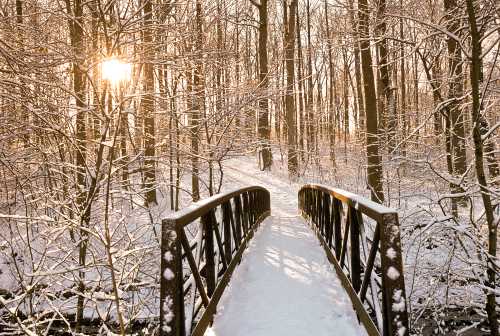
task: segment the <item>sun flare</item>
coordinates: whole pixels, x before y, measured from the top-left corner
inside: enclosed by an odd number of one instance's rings
[[[124,81],[128,80],[131,76],[131,64],[123,62],[117,59],[107,59],[102,64],[102,78],[111,82],[115,84]]]

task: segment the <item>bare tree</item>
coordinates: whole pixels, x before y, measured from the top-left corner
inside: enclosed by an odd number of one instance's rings
[[[488,188],[486,176],[484,160],[485,154],[481,128],[483,125],[481,122],[481,115],[482,111],[481,100],[480,85],[482,76],[481,63],[481,56],[482,52],[480,34],[478,28],[476,16],[476,8],[473,0],[466,0],[470,36],[471,38],[470,79],[470,83],[472,91],[472,107],[471,112],[473,127],[473,134],[475,165],[476,175],[479,186],[488,228],[488,254],[486,258],[487,262],[487,291],[486,310],[488,317],[491,335],[496,336],[499,334],[496,308],[496,298],[497,248],[497,234],[499,218],[495,218],[493,205],[491,199],[491,192]]]
[[[260,3],[252,0],[252,4],[257,7],[259,14],[259,41],[258,45],[259,65],[259,82],[258,87],[260,90],[259,109],[258,128],[259,140],[261,141],[262,151],[263,170],[270,170],[272,163],[272,155],[270,145],[270,124],[268,100],[268,93],[269,79],[267,47],[268,33],[268,0],[260,0]]]
[[[368,184],[371,191],[371,196],[372,200],[382,203],[384,199],[382,183],[383,174],[382,171],[381,158],[379,152],[377,100],[375,90],[375,84],[372,67],[372,59],[370,47],[369,18],[369,8],[366,0],[358,0],[358,10],[361,57],[364,91],[366,119],[366,141],[367,163],[367,170]]]
[[[144,45],[145,51],[144,56],[145,60],[144,67],[144,85],[145,95],[143,96],[142,105],[144,112],[144,135],[145,161],[144,176],[146,192],[146,204],[150,205],[157,204],[156,188],[155,140],[154,93],[155,88],[154,83],[154,75],[153,64],[154,52],[152,43],[153,39],[152,17],[153,13],[152,10],[153,6],[150,0],[144,1],[144,24],[145,28],[143,32]]]
[[[291,0],[289,7],[289,11],[286,28],[285,39],[285,47],[286,81],[285,107],[286,111],[286,122],[288,154],[288,169],[290,177],[295,178],[298,173],[298,162],[296,145],[297,141],[296,130],[296,109],[294,89],[295,77],[295,31],[297,4],[297,0]]]

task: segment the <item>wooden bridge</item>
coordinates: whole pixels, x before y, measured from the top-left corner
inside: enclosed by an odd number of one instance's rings
[[[298,297],[307,296],[312,304],[321,301],[326,314],[309,317],[307,324],[323,324],[329,335],[341,334],[359,334],[408,336],[408,320],[402,261],[398,216],[395,211],[346,191],[321,185],[310,184],[302,187],[298,193],[298,215],[284,215],[276,208],[271,217],[271,195],[267,189],[257,186],[243,188],[208,198],[172,215],[162,222],[162,245],[160,304],[160,335],[205,335],[212,324],[211,335],[295,335],[293,328],[300,324],[308,310],[307,306],[295,307],[304,302],[294,302]],[[245,277],[253,279],[266,276],[266,272],[285,272],[282,268],[269,268],[264,273],[258,265],[251,264],[241,270],[242,276],[231,290],[233,294],[226,298],[227,306],[217,315],[218,305],[234,271],[238,274],[237,264],[244,263],[243,253],[257,230],[256,244],[248,250],[277,249],[271,246],[279,237],[265,237],[275,231],[283,231],[278,224],[272,222],[272,217],[279,221],[288,220],[287,235],[296,241],[309,240],[305,250],[322,249],[310,239],[320,243],[335,272],[327,280],[339,283],[339,291],[323,291],[319,286],[307,281],[299,289],[277,283],[270,292],[262,289],[270,285],[263,280],[260,285],[245,288]],[[295,310],[291,313],[285,312],[293,324],[277,320],[273,307],[277,310]],[[329,296],[346,297],[347,306],[337,307],[339,301],[328,301]],[[316,262],[299,256],[295,259],[306,267]],[[306,324],[303,334],[318,335],[313,326]],[[328,313],[337,310],[335,324],[328,324]],[[234,293],[247,290],[248,300],[243,300]],[[344,320],[350,319],[347,330],[338,326]],[[256,305],[255,300],[265,295],[263,305]],[[266,259],[253,258],[252,263],[264,263]],[[278,247],[286,253],[286,242]],[[279,323],[281,329],[268,327]],[[260,313],[262,317],[257,320],[252,318]],[[287,301],[279,307],[278,300]],[[267,225],[275,227],[265,231]],[[254,327],[261,332],[251,331]],[[312,254],[315,259],[319,254]],[[330,284],[323,281],[323,286]]]

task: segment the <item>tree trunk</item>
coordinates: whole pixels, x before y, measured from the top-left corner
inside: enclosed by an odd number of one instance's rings
[[[268,87],[269,83],[268,76],[268,59],[267,50],[268,28],[268,0],[261,0],[260,4],[254,3],[257,7],[259,12],[259,43],[258,47],[259,69],[259,81],[258,88],[261,95],[258,102],[259,108],[258,129],[259,139],[262,145],[262,150],[263,170],[270,170],[272,163],[272,155],[270,145],[270,125],[269,116],[268,93]]]
[[[375,90],[375,83],[372,68],[372,59],[370,45],[369,22],[369,13],[367,0],[359,0],[358,5],[359,29],[361,41],[360,42],[363,81],[364,85],[366,120],[366,141],[367,163],[367,170],[368,184],[371,191],[371,199],[381,204],[384,200],[382,180],[383,176],[381,162],[381,158],[379,154],[378,129],[377,101]]]
[[[77,304],[76,321],[77,329],[79,329],[83,320],[85,281],[85,275],[86,255],[88,243],[88,234],[84,228],[88,225],[90,209],[84,205],[87,197],[86,178],[86,154],[87,150],[86,145],[86,120],[84,111],[86,106],[85,97],[85,74],[80,63],[84,58],[83,21],[83,6],[80,0],[75,0],[72,11],[69,0],[66,4],[68,11],[68,15],[74,18],[69,20],[69,27],[74,60],[73,61],[73,89],[75,94],[76,116],[76,146],[75,150],[76,166],[76,181],[77,197],[76,201],[78,210],[80,215],[80,226],[81,226],[79,243],[79,264],[80,268],[79,275],[78,291],[83,294],[78,295]]]
[[[312,153],[315,149],[314,140],[314,115],[313,111],[314,97],[314,91],[312,65],[312,56],[311,33],[310,10],[310,4],[309,0],[307,0],[307,42],[308,40],[307,51],[308,55],[307,72],[308,79],[307,92],[306,113],[307,125],[306,124],[307,138],[307,145],[308,153]]]
[[[126,89],[122,87],[122,84],[120,84],[119,91],[118,105],[120,122],[119,123],[119,135],[120,159],[118,163],[121,167],[122,174],[121,183],[122,183],[121,187],[127,190],[130,183],[129,180],[128,166],[127,157],[127,137],[129,130],[128,119],[128,115],[124,110],[124,106],[123,99],[124,101],[123,92]]]
[[[498,219],[495,219],[490,191],[488,189],[483,158],[484,154],[483,142],[481,132],[481,95],[480,91],[481,71],[481,40],[477,25],[474,4],[473,0],[466,0],[467,9],[472,48],[470,71],[470,81],[472,92],[472,107],[471,112],[472,116],[475,163],[476,176],[479,184],[487,222],[488,226],[488,245],[487,268],[487,281],[485,284],[488,289],[486,294],[487,298],[486,308],[490,329],[490,335],[494,336],[498,336],[498,325],[496,309],[496,273],[497,233]]]
[[[457,41],[453,38],[448,36],[446,37],[449,60],[449,89],[448,98],[451,100],[448,106],[449,116],[449,127],[448,131],[450,135],[453,170],[455,177],[460,178],[466,171],[466,160],[465,139],[464,120],[462,111],[460,106],[461,100],[464,94],[464,78],[461,51]],[[460,16],[459,9],[456,0],[444,0],[444,7],[446,14],[446,27],[448,31],[458,36],[461,26],[459,20]],[[463,197],[458,197],[451,200],[459,204],[463,204]],[[459,193],[463,191],[458,185],[452,191],[452,193]]]
[[[150,205],[157,204],[156,189],[156,175],[155,171],[156,167],[155,152],[155,133],[154,100],[154,75],[153,64],[154,52],[152,34],[152,4],[151,0],[146,0],[144,4],[144,28],[143,36],[145,47],[144,58],[145,56],[144,67],[144,88],[145,92],[142,103],[144,114],[144,139],[145,157],[144,178],[146,193],[146,205]]]
[[[386,0],[378,0],[377,11],[378,24],[376,30],[378,36],[379,42],[377,45],[379,55],[380,83],[380,90],[379,95],[383,95],[385,99],[384,106],[385,111],[379,111],[379,117],[385,119],[383,124],[387,127],[388,147],[389,153],[392,153],[396,145],[395,142],[395,117],[396,113],[395,109],[394,92],[391,84],[390,75],[391,69],[390,69],[386,36],[387,32],[386,17]]]
[[[328,104],[328,114],[329,118],[328,123],[329,151],[329,155],[332,166],[336,167],[335,152],[335,111],[336,107],[334,102],[336,101],[335,78],[335,74],[334,70],[332,50],[328,14],[328,4],[326,0],[324,2],[324,8],[325,22],[327,45],[328,59],[329,73],[328,71],[329,84],[328,97],[329,95]],[[337,116],[337,120],[339,119]]]
[[[406,100],[406,70],[405,51],[404,42],[401,43],[400,68],[400,87],[401,91],[400,98],[400,114],[399,112],[401,122],[400,126],[401,138],[404,140],[400,143],[401,149],[401,155],[406,157],[406,143],[405,139],[407,134],[407,123]],[[400,37],[401,41],[403,41],[404,36],[403,19],[402,17],[399,23],[400,33]],[[403,11],[403,0],[400,0],[400,7]]]
[[[432,64],[432,77],[435,84],[433,87],[433,98],[434,106],[438,106],[440,102],[440,88],[439,79],[441,76],[441,68],[440,59],[437,55]],[[434,132],[435,136],[439,136],[442,132],[442,117],[439,109],[435,108],[433,116],[434,120]]]
[[[350,131],[349,114],[349,102],[348,93],[349,85],[348,87],[349,79],[349,65],[347,57],[347,51],[344,47],[342,51],[343,57],[343,97],[344,117],[343,115],[344,121],[344,155],[346,163],[347,161],[347,143]]]
[[[287,76],[285,101],[287,134],[288,156],[288,170],[291,178],[296,178],[298,173],[298,160],[296,152],[296,108],[294,96],[295,64],[294,60],[295,48],[295,25],[296,21],[295,17],[297,8],[297,0],[291,0],[285,38],[285,59]]]
[[[195,61],[196,65],[194,70],[193,87],[193,101],[191,121],[191,148],[192,154],[191,158],[192,168],[192,198],[194,202],[200,200],[199,179],[199,134],[200,122],[205,103],[204,100],[204,86],[203,63],[202,55],[203,43],[203,17],[201,0],[196,0],[196,32],[195,49],[197,58]]]
[[[365,126],[365,111],[363,99],[362,83],[361,76],[360,60],[359,39],[359,34],[358,30],[359,28],[358,21],[355,19],[354,12],[353,0],[349,0],[348,4],[349,8],[350,21],[354,31],[353,35],[354,39],[354,46],[353,50],[354,56],[354,65],[356,85],[356,96],[358,108],[358,126],[360,130],[364,130]]]
[[[301,31],[300,24],[299,16],[297,13],[296,18],[297,35],[296,33],[297,40],[298,60],[298,92],[299,114],[300,120],[298,130],[298,145],[300,156],[301,162],[305,162],[305,152],[306,152],[304,139],[305,127],[305,115],[304,92],[304,87],[303,64],[302,41],[300,31]]]
[[[24,25],[23,12],[23,0],[15,0],[16,14],[16,18],[17,42],[20,50],[24,51],[24,46],[25,42],[24,35],[25,37],[23,23]],[[26,106],[22,103],[18,103],[18,108],[15,109],[19,112],[19,120],[23,123],[24,127],[28,128],[30,123],[28,113]],[[23,132],[22,138],[24,147],[26,147],[29,145],[30,137],[30,133],[26,128]],[[19,87],[19,93],[22,97],[24,91],[26,90],[26,86],[28,83],[22,78],[18,78],[20,84]]]

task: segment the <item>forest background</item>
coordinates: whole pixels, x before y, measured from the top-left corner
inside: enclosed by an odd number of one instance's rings
[[[158,314],[158,234],[161,217],[222,189],[225,165],[237,156],[257,161],[259,166],[293,182],[317,181],[358,193],[397,209],[400,214],[412,333],[419,333],[430,324],[435,333],[481,329],[498,336],[498,241],[500,179],[498,137],[500,125],[500,4],[494,0],[445,0],[439,1],[369,0],[207,0],[185,1],[145,0],[1,0],[0,13],[0,328],[32,335],[57,323],[78,331],[87,320],[97,321],[100,331],[119,327],[123,330],[155,327],[147,321]]]

